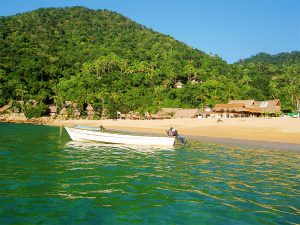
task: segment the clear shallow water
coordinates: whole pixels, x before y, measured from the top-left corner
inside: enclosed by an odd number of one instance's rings
[[[300,224],[300,152],[294,151],[270,150],[235,147],[216,144],[200,143],[194,142],[191,146],[177,147],[173,150],[133,148],[71,142],[63,128],[18,124],[0,124],[0,224]]]

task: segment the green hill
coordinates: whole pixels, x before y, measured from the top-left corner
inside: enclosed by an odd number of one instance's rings
[[[262,53],[256,54],[256,55],[246,59],[242,60],[241,60],[237,63],[262,63],[275,65],[279,66],[286,65],[288,66],[293,65],[299,65],[300,61],[300,51],[293,51],[289,53],[280,53],[273,55],[268,54],[266,53]]]
[[[136,23],[128,18],[117,13],[105,10],[92,10],[82,7],[56,8],[40,9],[30,12],[7,17],[0,17],[0,106],[11,100],[25,100],[34,99],[45,104],[56,103],[60,108],[67,99],[76,103],[81,110],[89,103],[100,112],[105,108],[114,115],[116,110],[124,112],[135,110],[142,112],[149,111],[153,112],[162,107],[200,107],[207,103],[212,106],[216,103],[226,102],[230,99],[243,98],[265,99],[280,98],[285,107],[293,109],[295,105],[295,100],[299,95],[299,65],[280,67],[272,65],[259,65],[246,63],[230,65],[217,56],[212,56],[178,41],[171,37],[161,34]],[[282,76],[295,79],[293,91],[290,91],[290,81]],[[182,89],[174,88],[175,83],[180,81],[185,85]],[[282,85],[283,90],[278,90],[277,85]],[[288,96],[291,92],[293,97]]]

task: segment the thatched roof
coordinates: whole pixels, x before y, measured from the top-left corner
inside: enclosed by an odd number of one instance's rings
[[[181,81],[178,81],[174,86],[178,88],[182,88],[183,86],[183,85]]]
[[[87,111],[94,111],[94,110],[91,104],[88,104],[88,106],[86,108]]]
[[[92,116],[96,113],[95,112],[93,108],[92,105],[88,104],[87,108],[86,106],[87,114],[88,116]]]
[[[264,112],[272,113],[276,113],[281,112],[281,104],[279,99],[275,99],[273,100],[260,101],[248,100],[231,100],[230,99],[229,104],[218,104],[214,107],[213,111],[218,112],[240,112],[261,113],[266,113]]]
[[[275,99],[273,100],[259,101],[255,101],[253,106],[252,110],[259,111],[262,113],[266,112],[271,113],[277,113],[281,112],[281,103],[279,99]]]
[[[245,107],[244,103],[236,103],[234,104],[216,104],[213,110],[213,111],[218,112],[249,112],[249,110]]]
[[[163,119],[168,119],[172,118],[172,117],[177,111],[183,109],[181,108],[163,108],[156,113],[157,114],[152,114],[151,116],[152,118]]]
[[[57,106],[55,105],[50,105],[48,106],[50,113],[57,113]]]
[[[229,100],[228,104],[238,104],[243,103],[246,108],[249,108],[253,106],[254,102],[254,100]]]
[[[198,116],[199,114],[199,110],[197,109],[181,109],[177,111],[176,112],[174,116],[174,118],[194,118]]]

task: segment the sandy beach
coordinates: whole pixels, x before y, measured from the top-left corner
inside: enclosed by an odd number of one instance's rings
[[[217,119],[200,119],[196,118],[194,119],[177,119],[155,120],[74,120],[55,120],[48,123],[48,125],[61,126],[72,126],[76,124],[92,126],[97,126],[101,125],[107,128],[114,129],[125,130],[135,132],[165,134],[165,130],[171,126],[176,128],[180,134],[191,137],[203,137],[225,139],[234,139],[252,141],[272,142],[281,143],[300,144],[300,118],[234,118],[222,119],[222,122],[217,122]]]

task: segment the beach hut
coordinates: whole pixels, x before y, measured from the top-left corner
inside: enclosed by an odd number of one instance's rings
[[[87,115],[90,116],[94,116],[95,114],[95,112],[91,104],[88,104],[87,108],[86,106]]]
[[[213,112],[219,116],[226,117],[243,117],[248,115],[249,113],[249,109],[246,108],[244,103],[232,103],[230,104],[216,104],[214,108],[213,107]]]
[[[73,111],[73,115],[77,117],[78,117],[82,114],[81,113],[78,108],[74,107],[72,113]]]
[[[49,112],[50,116],[55,116],[57,113],[57,106],[55,105],[49,105],[48,108],[49,108]]]
[[[179,81],[175,84],[175,88],[180,88],[178,89],[183,88],[183,85],[181,81]]]
[[[152,115],[152,117],[156,116],[158,120],[159,119],[171,119],[175,114],[178,110],[183,109],[181,108],[163,108],[156,113],[157,114]]]
[[[197,118],[199,114],[199,109],[181,109],[177,111],[176,112],[173,117],[173,118],[177,119],[190,118]]]
[[[259,101],[255,101],[253,106],[250,110],[251,113],[262,114],[269,114],[273,115],[280,114],[281,112],[281,103],[279,99],[275,99],[273,100]]]

